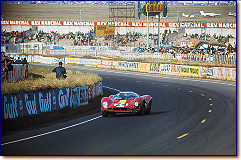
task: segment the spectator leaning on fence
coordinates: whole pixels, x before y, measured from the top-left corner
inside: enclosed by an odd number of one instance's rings
[[[67,77],[66,74],[66,70],[63,66],[62,68],[62,62],[59,62],[59,67],[54,68],[52,71],[52,72],[56,72],[56,78],[59,79],[65,79]]]
[[[22,64],[22,63],[19,56],[18,59],[13,63],[16,64]]]
[[[7,57],[1,62],[4,63],[4,67],[3,72],[4,72],[2,76],[4,77],[2,77],[3,81],[8,80],[8,77],[9,71],[13,71],[13,65],[12,67],[13,61],[9,58]]]
[[[5,80],[5,64],[6,58],[3,51],[2,53],[1,51],[1,79],[2,81]]]

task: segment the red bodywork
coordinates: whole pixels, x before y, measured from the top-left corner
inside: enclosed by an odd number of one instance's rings
[[[128,112],[135,113],[140,111],[143,104],[144,106],[145,102],[147,105],[151,100],[153,98],[148,95],[141,96],[137,97],[132,100],[112,100],[112,97],[115,95],[112,95],[108,97],[103,97],[101,101],[101,109],[102,111],[113,112]],[[108,102],[108,107],[105,109],[102,105],[104,101]],[[133,103],[138,102],[138,106],[133,105],[135,104]]]

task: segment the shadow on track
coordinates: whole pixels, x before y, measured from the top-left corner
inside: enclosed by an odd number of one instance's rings
[[[109,118],[114,117],[141,117],[143,116],[133,114],[131,113],[118,113],[114,115],[109,114],[111,115],[108,116]],[[146,116],[150,116],[163,114],[171,112],[172,111],[162,111],[160,112],[150,112],[149,114],[143,115]]]

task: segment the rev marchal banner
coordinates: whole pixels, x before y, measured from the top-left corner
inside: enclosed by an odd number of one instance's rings
[[[115,33],[115,27],[112,25],[97,25],[96,28],[95,32],[96,30],[96,36],[105,35],[114,35]]]
[[[80,21],[27,21],[9,20],[2,20],[0,25],[5,25],[32,26],[93,26],[110,25],[124,27],[146,27],[148,23],[144,22],[121,22],[95,21],[90,21],[86,22]],[[160,23],[160,27],[163,28],[219,28],[236,29],[236,23],[200,23],[194,22],[196,23],[190,22],[177,22],[179,23],[173,22],[162,22],[164,23]],[[158,27],[158,23],[156,22],[151,22],[149,23],[150,27]],[[154,5],[154,8],[150,8],[153,12],[156,10]],[[157,8],[158,12],[159,8]],[[153,4],[156,5],[158,4]]]

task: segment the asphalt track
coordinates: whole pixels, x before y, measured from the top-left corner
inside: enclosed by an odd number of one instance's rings
[[[48,124],[44,126],[26,130],[6,136],[2,136],[1,145],[1,149],[2,155],[237,155],[237,138],[236,134],[237,124],[236,120],[237,116],[236,99],[236,84],[229,82],[223,82],[195,79],[149,74],[141,74],[133,72],[125,72],[109,70],[87,68],[75,66],[64,66],[68,69],[92,72],[97,73],[103,78],[103,86],[123,91],[133,91],[141,95],[148,94],[153,97],[152,110],[149,115],[141,116],[134,116],[130,114],[120,114],[106,118],[101,117],[99,111],[74,119]],[[38,64],[40,67],[45,65]]]

